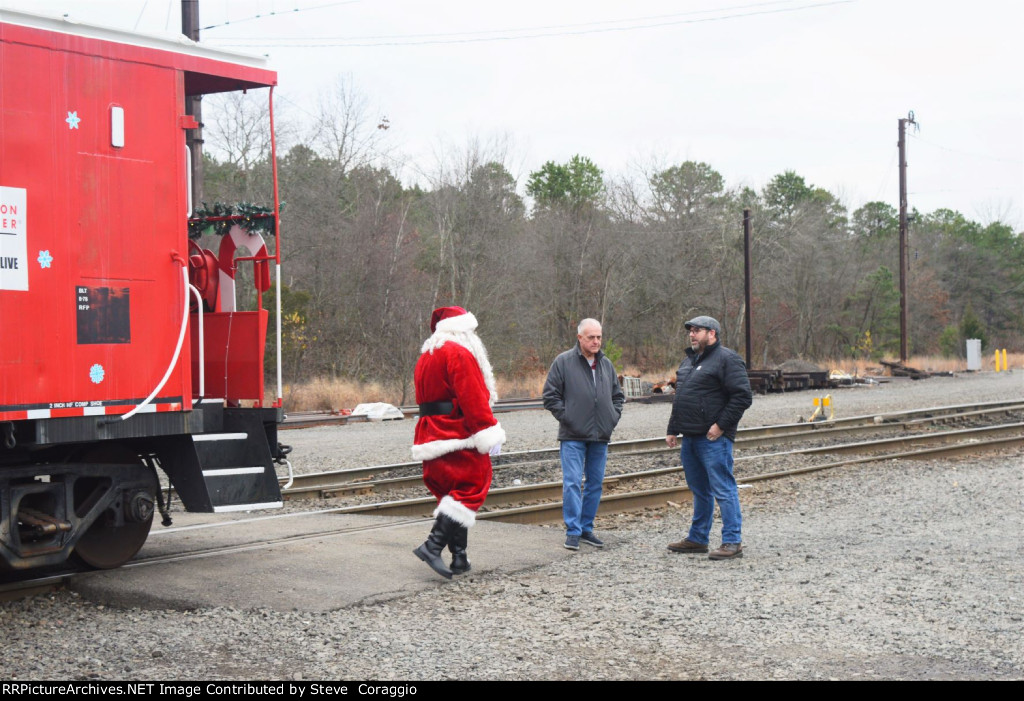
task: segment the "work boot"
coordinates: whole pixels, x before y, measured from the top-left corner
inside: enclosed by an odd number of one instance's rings
[[[687,554],[702,553],[708,553],[708,544],[702,544],[691,541],[687,538],[685,538],[681,541],[668,544],[668,549],[674,552]]]
[[[708,557],[712,560],[725,560],[743,557],[743,549],[741,543],[723,543],[719,548],[710,552]]]
[[[452,556],[450,568],[453,574],[463,574],[471,570],[471,565],[466,552],[468,541],[468,528],[458,524],[454,531],[452,540],[447,544]]]
[[[435,520],[431,531],[424,543],[412,551],[417,557],[428,564],[438,574],[448,579],[452,578],[452,572],[446,565],[440,556],[450,539],[450,521],[443,515],[438,515]]]

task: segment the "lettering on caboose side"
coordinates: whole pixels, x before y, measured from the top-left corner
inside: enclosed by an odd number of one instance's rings
[[[77,338],[78,344],[114,344],[131,342],[130,325],[130,288],[76,286],[76,304]]]
[[[0,186],[0,290],[28,291],[27,237],[26,226],[27,217],[26,198],[26,189]]]

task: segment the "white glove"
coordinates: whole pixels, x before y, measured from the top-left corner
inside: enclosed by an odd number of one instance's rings
[[[501,452],[501,443],[498,443],[491,448],[489,452],[489,456],[499,456]]]

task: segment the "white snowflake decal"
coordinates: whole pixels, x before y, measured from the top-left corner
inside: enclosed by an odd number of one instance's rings
[[[50,268],[52,263],[54,259],[53,258],[48,250],[40,251],[37,260],[41,267],[42,268]]]
[[[78,129],[81,119],[77,115],[77,111],[69,111],[66,120],[65,120],[68,124],[70,129]]]
[[[105,374],[103,366],[99,364],[94,364],[90,369],[89,376],[90,374],[90,379],[93,383],[98,384],[102,382],[104,378]]]

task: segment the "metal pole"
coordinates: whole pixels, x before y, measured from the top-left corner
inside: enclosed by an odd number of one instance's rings
[[[203,199],[203,177],[201,96],[185,96],[185,107],[186,115],[192,115],[199,125],[198,129],[187,131],[186,142],[191,154],[192,178],[192,197],[193,207],[200,207]],[[181,0],[182,33],[194,41],[199,42],[199,0]]]
[[[751,211],[748,207],[743,210],[744,244],[745,301],[745,341],[746,363],[748,371],[752,366],[752,336],[751,281]]]
[[[907,208],[906,157],[906,123],[916,124],[912,111],[907,118],[898,119],[899,130],[898,134],[899,164],[899,202],[899,279],[900,301],[900,363],[906,363],[909,357],[908,348],[907,311],[908,306],[906,280],[907,274],[907,233],[908,229]]]

